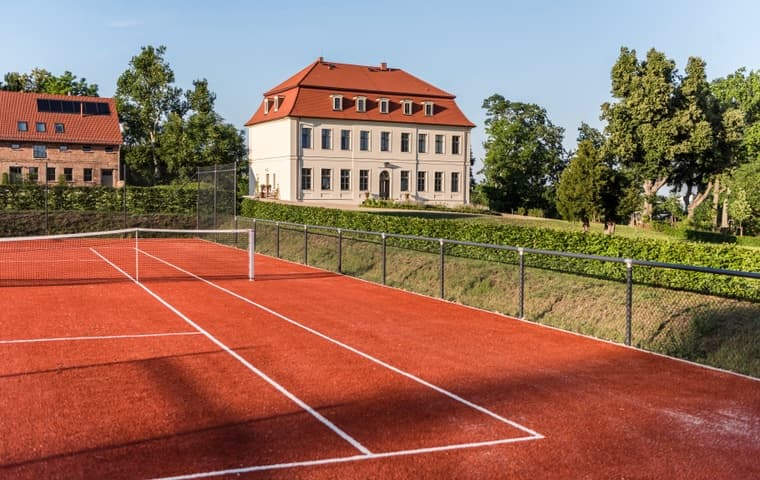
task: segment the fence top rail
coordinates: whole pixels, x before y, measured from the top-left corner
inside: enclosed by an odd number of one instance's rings
[[[577,253],[556,251],[491,244],[458,240],[399,234],[383,233],[334,227],[305,224],[300,224],[292,222],[263,219],[253,219],[254,222],[260,222],[304,228],[330,229],[341,232],[380,236],[384,235],[387,238],[396,238],[425,241],[438,242],[466,246],[523,252],[533,254],[556,256],[570,258],[653,267],[660,268],[672,269],[756,279],[760,279],[760,272],[750,272],[680,264],[667,263],[616,257],[611,257]]]

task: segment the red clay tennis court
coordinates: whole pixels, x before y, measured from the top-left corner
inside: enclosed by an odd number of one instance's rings
[[[177,235],[124,231],[115,234],[0,243],[0,472],[0,478],[313,478],[317,479],[488,478],[760,478],[760,381],[679,361],[256,254],[254,281],[245,232]]]

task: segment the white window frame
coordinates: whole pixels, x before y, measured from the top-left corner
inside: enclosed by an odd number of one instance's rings
[[[436,134],[434,138],[434,153],[437,154],[445,154],[445,135],[440,134]],[[440,143],[439,141],[440,138]]]
[[[265,98],[263,102],[264,108],[264,113],[266,116],[269,112],[269,99],[267,98]]]
[[[332,129],[328,128],[322,128],[320,134],[321,132],[320,139],[321,149],[326,150],[331,150],[333,145],[332,134]],[[325,140],[327,140],[327,145],[325,145]]]
[[[378,99],[379,105],[379,112],[382,114],[388,114],[390,109],[389,107],[390,103],[390,102],[388,98],[380,98]]]
[[[461,136],[459,135],[452,135],[451,138],[451,154],[454,155],[459,155],[461,151]]]
[[[410,132],[402,132],[401,134],[400,147],[400,151],[404,153],[411,153],[412,135]],[[404,139],[406,136],[406,144],[405,146]]]
[[[371,143],[371,131],[369,130],[360,130],[359,149],[361,151],[371,151],[372,144]],[[366,147],[368,148],[362,148],[362,143],[363,137],[366,132]]]
[[[335,111],[342,111],[343,109],[343,96],[341,95],[331,95],[332,105],[332,110]]]
[[[274,112],[277,112],[279,108],[279,103],[280,97],[277,95],[275,95],[274,98]]]
[[[427,144],[427,140],[428,134],[426,133],[418,133],[417,145],[417,149],[418,153],[428,153]],[[424,148],[420,148],[421,145]]]
[[[381,131],[380,134],[380,151],[383,152],[391,152],[392,150],[392,135],[390,131]],[[383,147],[383,139],[387,134],[387,144],[385,150]]]
[[[320,189],[323,191],[331,191],[333,186],[332,177],[332,169],[328,168],[320,168]],[[325,178],[327,181],[327,187],[325,187]]]
[[[300,140],[302,150],[303,149],[312,149],[313,145],[313,140],[312,127],[307,125],[301,125]],[[308,146],[304,145],[304,133],[308,128],[308,134],[309,144]]]
[[[434,114],[434,103],[429,101],[425,102],[423,102],[424,108],[424,115],[427,116],[433,116]]]
[[[358,96],[360,97],[356,97],[356,111],[362,113],[366,112],[366,103],[367,99],[363,96]]]
[[[413,102],[410,100],[404,100],[400,103],[402,103],[402,108],[403,114],[408,116],[413,114]]]

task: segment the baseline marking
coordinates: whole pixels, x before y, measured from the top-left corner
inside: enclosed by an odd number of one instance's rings
[[[534,436],[473,443],[460,444],[438,447],[425,448],[379,453],[373,453],[369,455],[358,455],[346,457],[339,457],[317,460],[286,463],[244,467],[235,469],[212,471],[165,477],[157,477],[152,480],[188,480],[233,475],[263,471],[336,464],[375,459],[389,458],[447,451],[476,448],[529,441],[537,439]]]
[[[20,344],[31,343],[54,342],[71,341],[94,340],[128,339],[154,337],[175,336],[200,335],[202,333],[197,331],[190,332],[163,333],[149,334],[118,335],[102,336],[87,336],[65,337],[30,339],[8,340],[0,340],[0,344]]]
[[[128,278],[162,304],[207,338],[258,376],[268,383],[282,394],[306,411],[350,444],[364,455],[370,455],[373,453],[359,442],[311,407],[295,395],[286,389],[218,339],[194,322],[181,312],[143,284],[136,280],[130,275],[94,249],[90,248],[91,251]]]
[[[535,431],[499,415],[456,394],[385,362],[353,347],[298,322],[286,316],[241,295],[217,284],[192,273],[144,251],[137,249],[142,253],[175,269],[199,280],[230,295],[269,313],[289,323],[354,353],[383,367],[408,378],[452,399],[493,418],[531,435],[535,439],[541,439],[545,437]]]

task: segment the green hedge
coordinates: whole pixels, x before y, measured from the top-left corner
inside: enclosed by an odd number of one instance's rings
[[[128,187],[126,191],[127,212],[138,214],[167,213],[174,214],[189,214],[195,212],[197,199],[197,185],[184,186]],[[124,206],[123,189],[99,186],[63,186],[55,185],[48,188],[48,211],[76,211],[109,212],[123,211]],[[45,186],[33,184],[15,184],[11,185],[0,185],[0,209],[6,211],[26,211],[45,210]]]
[[[352,211],[288,205],[244,199],[241,215],[256,218],[369,231],[422,236],[547,250],[643,260],[752,272],[760,272],[760,256],[757,252],[732,245],[717,245],[647,239],[638,239],[592,233],[573,232],[505,225],[457,222],[452,220],[394,216]],[[760,301],[760,281],[740,278],[667,269],[636,267],[633,274],[636,282],[678,289]],[[546,255],[531,255],[525,260],[530,267],[544,268],[618,280],[624,279],[625,269],[618,264],[564,258]],[[450,246],[446,253],[499,261],[514,262],[514,255],[490,250]]]

